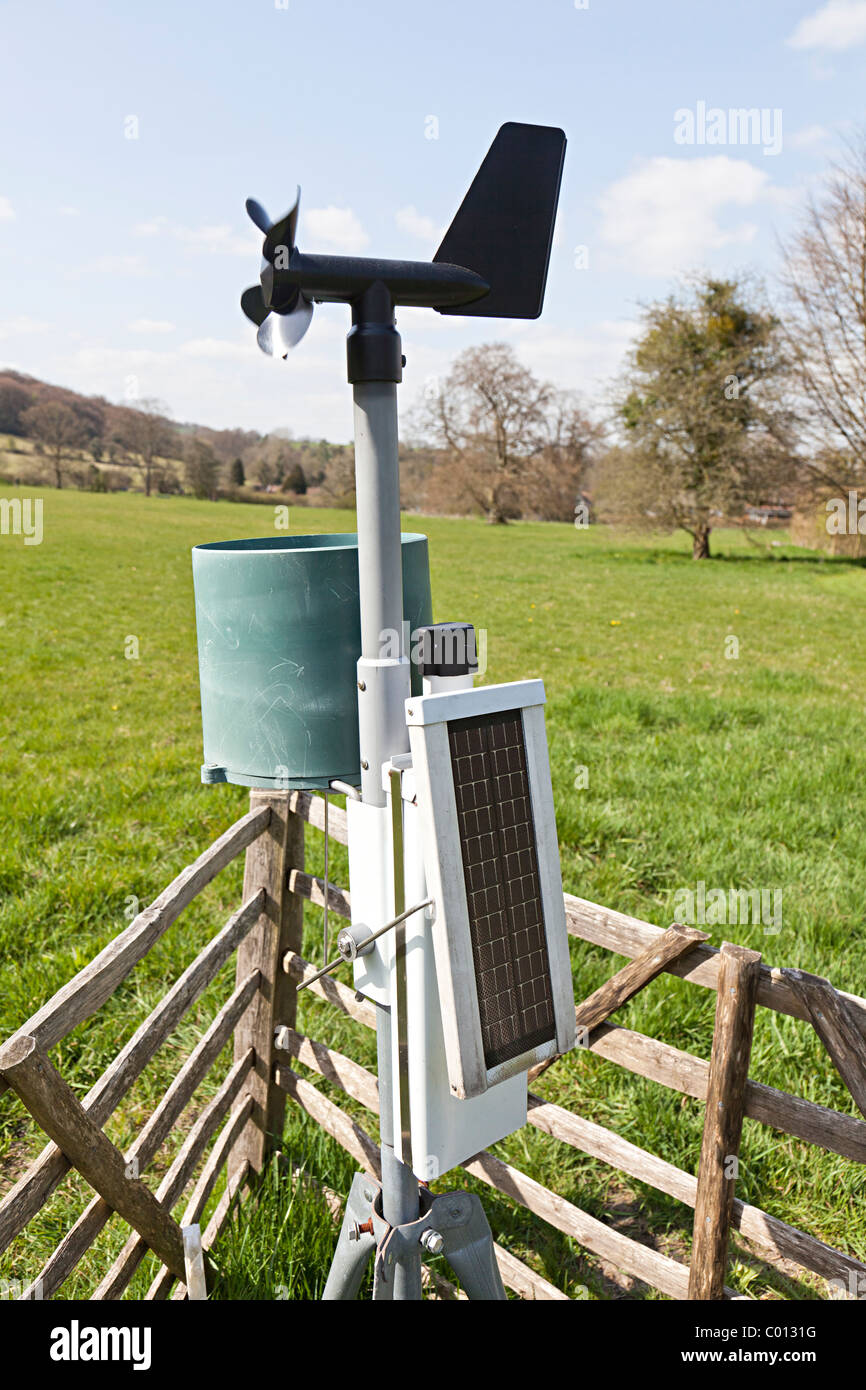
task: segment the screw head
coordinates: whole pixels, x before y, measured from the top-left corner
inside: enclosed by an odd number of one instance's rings
[[[427,1229],[420,1235],[420,1242],[425,1249],[430,1253],[434,1255],[440,1254],[444,1246],[444,1238],[442,1234],[434,1229]]]

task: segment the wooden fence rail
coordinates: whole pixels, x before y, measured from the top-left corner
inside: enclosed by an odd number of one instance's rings
[[[673,1260],[673,1270],[640,1247],[637,1253],[618,1244],[629,1239],[604,1227],[596,1232],[587,1213],[563,1213],[563,1200],[489,1155],[479,1156],[466,1168],[522,1203],[609,1260],[674,1297],[711,1298],[729,1295],[723,1283],[730,1225],[739,1230],[766,1258],[792,1260],[805,1270],[852,1287],[866,1276],[865,1263],[734,1197],[741,1120],[746,1116],[851,1159],[866,1162],[866,1125],[856,1118],[752,1080],[747,1075],[755,1004],[812,1023],[861,1109],[866,1115],[866,1000],[836,990],[824,980],[766,966],[757,954],[733,946],[711,947],[704,934],[675,926],[666,930],[569,895],[564,895],[569,933],[631,960],[576,1010],[581,1045],[612,1062],[708,1104],[701,1163],[697,1179],[609,1131],[530,1094],[528,1120],[547,1132],[696,1208],[696,1230],[691,1269]],[[608,1021],[610,1015],[663,970],[719,993],[713,1054],[709,1062]],[[370,1138],[329,1102],[289,1069],[278,1066],[277,1077],[290,1094],[366,1167],[373,1161]],[[368,1073],[341,1055],[290,1030],[285,1033],[291,1055],[372,1109]],[[312,992],[365,1025],[375,1027],[375,1009],[338,980],[326,977],[311,985]],[[290,892],[316,905],[324,904],[324,882],[299,868],[288,875]],[[322,829],[325,817],[317,798],[296,793],[291,809],[310,824]],[[283,970],[297,984],[315,974],[315,967],[291,950],[282,957]],[[344,918],[351,917],[350,894],[328,883],[328,908]],[[330,834],[344,844],[347,829],[331,815]],[[538,1077],[553,1059],[535,1070]]]
[[[236,1043],[253,1009],[260,1016],[263,991],[271,1003],[274,992],[257,964],[244,969],[240,956],[246,943],[267,933],[275,916],[298,917],[298,910],[286,891],[284,865],[247,892],[242,906],[207,943],[80,1101],[49,1060],[47,1050],[100,1008],[195,897],[243,850],[256,862],[259,847],[283,812],[277,834],[285,834],[287,818],[285,797],[281,807],[266,799],[254,800],[251,809],[212,844],[86,966],[0,1048],[0,1094],[12,1087],[50,1141],[0,1203],[0,1251],[6,1248],[40,1210],[70,1168],[76,1168],[96,1193],[21,1297],[53,1297],[116,1211],[129,1225],[133,1233],[95,1291],[94,1298],[119,1298],[148,1249],[162,1261],[162,1276],[184,1288],[186,1273],[185,1249],[200,1248],[193,1230],[255,1112],[255,1076],[268,1073],[270,1055]],[[102,1129],[156,1053],[235,952],[239,959],[236,987],[195,1046],[127,1152],[121,1154]],[[141,1179],[228,1042],[235,1039],[235,1063],[194,1122],[155,1193]],[[207,1252],[251,1170],[248,1160],[237,1163],[200,1243]],[[180,1223],[170,1213],[204,1162]],[[205,1152],[219,1126],[223,1126],[208,1156]]]
[[[11,1085],[51,1141],[0,1203],[0,1252],[16,1238],[74,1166],[96,1193],[23,1296],[51,1296],[59,1290],[116,1211],[131,1227],[130,1236],[92,1295],[101,1300],[121,1297],[149,1249],[162,1261],[146,1298],[185,1298],[184,1231],[188,1248],[223,1175],[226,1185],[200,1241],[208,1252],[237,1199],[243,1201],[282,1131],[285,1103],[290,1098],[374,1176],[380,1163],[377,1145],[364,1128],[294,1067],[304,1068],[374,1114],[378,1108],[377,1079],[357,1062],[296,1030],[296,989],[315,969],[301,954],[303,904],[324,905],[325,884],[304,869],[304,825],[325,829],[324,802],[306,793],[252,792],[250,811],[218,838],[104,949],[0,1048],[0,1094]],[[751,1118],[850,1159],[866,1162],[866,1122],[748,1078],[751,1029],[756,1004],[811,1023],[861,1110],[866,1115],[866,1002],[802,972],[769,968],[756,954],[728,945],[714,949],[701,931],[675,925],[666,930],[566,894],[569,933],[627,958],[627,963],[575,1011],[582,1047],[632,1072],[707,1104],[699,1174],[690,1174],[597,1124],[530,1092],[528,1122],[557,1140],[654,1187],[696,1211],[691,1266],[622,1234],[490,1153],[477,1155],[464,1166],[472,1174],[605,1261],[673,1298],[737,1297],[724,1284],[729,1228],[737,1229],[764,1258],[791,1260],[803,1269],[854,1288],[866,1275],[866,1263],[736,1198],[734,1185],[742,1119]],[[81,1101],[73,1093],[48,1059],[47,1051],[99,1008],[203,888],[243,850],[246,856],[242,906],[203,948]],[[235,986],[127,1152],[121,1153],[102,1131],[151,1059],[233,954],[236,958]],[[718,992],[713,1049],[709,1062],[612,1022],[610,1016],[663,971]],[[141,1179],[231,1038],[234,1062],[189,1129],[155,1192]],[[523,1298],[562,1298],[563,1294],[511,1253],[496,1247],[503,1280]],[[364,1026],[375,1028],[376,1009],[339,980],[328,976],[311,985],[311,992]],[[338,917],[351,917],[350,893],[328,883],[328,906]],[[328,832],[339,843],[347,843],[346,813],[331,805]],[[191,1184],[180,1222],[171,1214]],[[448,1297],[456,1292],[441,1279],[430,1284]]]

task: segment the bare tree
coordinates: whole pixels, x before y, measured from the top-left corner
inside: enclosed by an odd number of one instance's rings
[[[155,476],[157,459],[169,457],[176,446],[175,434],[167,416],[167,407],[161,402],[153,398],[146,398],[137,403],[136,408],[125,413],[120,427],[119,438],[131,462],[140,468],[144,481],[146,495],[150,497]]]
[[[356,496],[354,452],[351,448],[335,446],[325,466],[324,474],[321,484],[321,491],[328,505],[340,508],[350,509],[355,506]]]
[[[40,452],[48,458],[54,471],[57,489],[62,489],[65,466],[72,451],[83,446],[85,434],[82,422],[70,407],[58,402],[48,401],[31,407],[21,413],[20,422],[27,435],[37,441]]]
[[[810,407],[804,414],[805,440],[813,446],[813,465],[818,478],[843,490],[866,482],[866,128],[847,149],[846,155],[831,166],[821,198],[808,201],[799,229],[787,245],[783,283],[786,293],[785,339],[801,389]]]
[[[797,467],[791,440],[791,413],[786,397],[788,365],[781,347],[779,324],[755,288],[744,281],[722,281],[700,276],[685,294],[645,307],[643,326],[617,406],[624,442],[601,460],[595,485],[601,517],[655,529],[683,528],[693,539],[693,558],[709,558],[711,529],[724,521],[739,520],[747,506],[766,501],[794,477]]]
[[[540,458],[549,440],[549,411],[556,393],[549,383],[539,381],[519,360],[509,344],[495,343],[468,349],[457,358],[446,380],[435,390],[431,390],[415,411],[413,427],[446,452],[446,460],[437,471],[437,486],[449,488],[454,499],[453,510],[459,511],[464,500],[480,510],[491,523],[503,523],[519,512],[521,497],[534,461]]]
[[[523,510],[543,520],[573,522],[579,497],[589,484],[590,475],[604,432],[600,423],[589,420],[574,392],[555,390],[545,414],[545,442],[525,476],[521,494]]]

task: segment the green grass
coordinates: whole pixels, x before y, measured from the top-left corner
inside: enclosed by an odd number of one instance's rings
[[[726,938],[761,950],[767,963],[811,969],[854,993],[866,993],[864,958],[866,747],[862,732],[866,647],[862,640],[866,575],[855,562],[825,559],[782,544],[758,547],[734,532],[714,535],[717,560],[692,563],[686,538],[634,539],[597,528],[406,518],[430,537],[435,615],[473,621],[487,632],[487,682],[543,674],[565,889],[667,926],[678,887],[782,889],[784,922],[777,935],[751,924],[711,928],[715,944]],[[92,956],[246,806],[243,789],[201,787],[197,673],[189,547],[199,541],[262,534],[270,519],[267,509],[132,495],[93,495],[45,489],[43,545],[0,535],[3,698],[0,718],[0,1036],[5,1036]],[[335,1232],[323,1201],[295,1167],[340,1192],[350,1181],[352,1161],[291,1108],[283,1146],[286,1161],[245,1204],[220,1244],[220,1298],[312,1297],[321,1291]],[[865,1257],[864,1176],[858,1166],[746,1121],[738,1196]],[[241,866],[238,862],[207,889],[104,1008],[51,1054],[71,1084],[82,1093],[240,898]],[[697,1167],[703,1106],[579,1051],[546,1073],[544,1094],[692,1172]],[[680,1258],[688,1258],[691,1220],[683,1206],[527,1127],[496,1151],[592,1213]],[[807,1025],[759,1009],[751,1074],[757,1079],[854,1114],[854,1105]],[[573,1296],[624,1296],[580,1248],[480,1184],[496,1237]],[[663,975],[617,1015],[619,1022],[700,1055],[709,1055],[715,995]],[[107,1130],[128,1145],[228,988],[230,966],[152,1063]],[[72,1177],[0,1262],[0,1280],[32,1276],[88,1197],[84,1184]],[[373,1036],[306,994],[299,1026],[372,1067]],[[7,1186],[39,1143],[19,1103],[0,1099],[0,1170]],[[757,1266],[744,1253],[731,1263],[728,1283],[757,1297],[815,1297],[815,1287]],[[616,968],[620,960],[578,941],[571,943],[576,992],[584,997]],[[114,1221],[62,1292],[85,1298],[124,1234]],[[353,514],[304,510],[293,514],[293,531],[352,530]],[[321,914],[308,908],[305,953],[320,958]],[[321,837],[311,831],[307,846],[312,870],[321,873]],[[152,1171],[159,1175],[182,1140],[181,1126]],[[146,1260],[130,1291],[140,1298],[154,1269]],[[345,853],[336,852],[332,877],[347,884]],[[123,656],[129,635],[139,638],[139,660]],[[199,1089],[192,1114],[216,1088],[211,1079]],[[729,636],[739,639],[739,658],[725,658]]]

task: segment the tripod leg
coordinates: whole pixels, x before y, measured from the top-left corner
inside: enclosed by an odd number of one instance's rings
[[[367,1264],[375,1250],[376,1242],[373,1234],[365,1231],[358,1233],[356,1228],[370,1219],[375,1188],[370,1179],[362,1174],[356,1174],[351,1187],[333,1261],[322,1297],[324,1301],[350,1301],[357,1298]]]
[[[431,1222],[444,1236],[443,1252],[470,1300],[503,1301],[506,1297],[496,1260],[492,1235],[480,1200],[475,1194],[462,1193],[443,1194],[435,1199],[431,1213]]]

